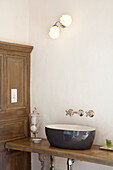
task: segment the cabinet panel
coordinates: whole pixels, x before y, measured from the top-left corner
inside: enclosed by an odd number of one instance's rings
[[[0,143],[5,142],[3,141],[8,141],[14,139],[23,138],[28,136],[28,118],[24,118],[23,120],[19,120],[17,119],[16,121],[16,119],[9,122],[8,120],[8,122],[4,122],[0,123]]]
[[[30,161],[28,155],[30,155],[24,152],[14,151],[7,151],[5,152],[0,153],[0,170],[30,170]]]
[[[7,106],[5,107],[9,108],[26,107],[26,103],[25,99],[27,99],[27,94],[25,89],[27,88],[27,82],[26,84],[27,78],[27,68],[26,57],[14,56],[7,55],[6,58],[6,88],[7,92],[6,96]],[[13,103],[11,101],[11,89],[16,89],[17,93],[17,101]]]
[[[2,81],[3,75],[2,77],[3,71],[3,57],[0,53],[0,111],[2,108],[2,82],[3,80]]]
[[[24,160],[24,152],[12,152],[11,154],[10,152],[10,157],[8,157],[8,161],[6,166],[6,170],[8,169],[9,170],[23,170],[25,166],[24,163],[25,163]]]

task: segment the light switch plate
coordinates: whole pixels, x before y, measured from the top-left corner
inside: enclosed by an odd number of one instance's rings
[[[11,89],[11,103],[17,103],[17,89]]]

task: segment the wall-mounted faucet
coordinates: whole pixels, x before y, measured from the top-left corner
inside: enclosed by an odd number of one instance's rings
[[[66,112],[66,116],[69,115],[69,116],[73,116],[74,114],[78,114],[79,116],[83,116],[84,115],[84,111],[82,110],[74,111],[73,109],[70,109],[65,111]]]
[[[77,115],[82,116],[84,115],[84,111],[80,109],[81,110],[75,111],[73,109],[70,109],[65,111],[66,112],[66,116],[69,116],[67,115],[72,116],[75,114],[79,114]],[[86,110],[85,114],[86,112],[86,117],[89,117],[87,116],[92,117],[94,116],[94,111],[93,110],[89,110],[88,113]]]

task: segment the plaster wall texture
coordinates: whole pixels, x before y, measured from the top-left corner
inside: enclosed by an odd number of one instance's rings
[[[34,45],[34,50],[32,54],[32,88],[31,92],[32,100],[32,107],[37,106],[41,115],[41,127],[39,136],[45,137],[44,127],[48,124],[58,123],[81,124],[96,127],[96,137],[94,143],[102,145],[105,144],[105,138],[113,138],[113,110],[112,106],[113,100],[113,32],[113,0],[47,0],[32,0],[30,3],[30,16],[29,20],[30,24],[29,33],[29,37],[30,43]],[[49,28],[57,21],[62,14],[69,14],[73,17],[73,22],[71,26],[61,31],[61,35],[59,39],[55,40],[50,39],[48,35]],[[86,110],[93,109],[95,112],[95,117],[93,118],[80,117],[76,115],[72,117],[67,117],[65,114],[65,110],[71,108],[76,110],[81,109]],[[74,169],[80,170],[84,169],[91,170],[95,169],[102,170],[108,170],[112,169],[111,167],[87,163],[77,161],[74,166]],[[56,169],[65,170],[66,160],[58,158],[56,161]],[[33,154],[32,165],[33,170],[36,170],[40,163],[36,161],[37,156]]]
[[[29,1],[27,0],[0,0],[0,41],[4,41],[16,43],[28,44],[29,38]]]

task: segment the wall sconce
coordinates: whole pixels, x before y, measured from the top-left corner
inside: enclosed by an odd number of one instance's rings
[[[57,39],[60,35],[60,28],[65,28],[69,26],[70,24],[71,26],[72,21],[72,17],[69,15],[63,15],[60,17],[60,21],[58,21],[50,28],[49,35],[52,39]]]

